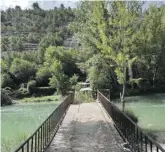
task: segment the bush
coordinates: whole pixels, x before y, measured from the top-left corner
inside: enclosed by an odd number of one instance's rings
[[[36,96],[49,95],[53,95],[55,93],[56,89],[52,87],[36,87],[34,91],[33,92]]]
[[[33,94],[35,91],[36,85],[36,81],[34,80],[32,80],[28,82],[27,89],[29,93],[29,94]]]
[[[133,122],[138,123],[138,117],[134,115],[136,114],[133,113],[133,111],[129,110],[126,110],[125,113]]]
[[[69,80],[71,87],[71,88],[75,90],[76,88],[76,86],[78,81],[78,77],[75,73]]]
[[[7,73],[3,73],[5,74],[2,74],[1,81],[1,86],[2,88],[9,87],[13,88],[15,85],[13,79],[11,79],[11,78]]]
[[[28,38],[27,36],[27,41],[31,43],[38,43],[40,39],[39,35],[36,35],[36,33],[29,33]]]
[[[32,94],[36,96],[49,95],[55,94],[53,93],[57,90],[53,87],[36,87],[36,81],[34,80],[30,81],[29,80],[27,87],[28,93],[32,95]]]
[[[15,58],[13,62],[12,63],[11,68],[10,66],[10,71],[15,75],[17,79],[21,80],[22,82],[26,82],[31,78],[35,76],[36,70],[35,65],[30,62],[19,58]]]
[[[19,99],[27,97],[31,96],[30,95],[26,88],[20,88],[20,89],[12,91],[11,96],[13,98]]]
[[[85,102],[86,103],[90,102],[94,102],[94,101],[93,97],[92,92],[76,92],[75,97],[75,102],[73,103],[81,103]]]
[[[40,67],[36,74],[36,78],[37,82],[39,85],[40,86],[48,86],[49,82],[49,79],[51,76],[50,70],[46,67],[42,67],[41,69]]]
[[[11,105],[12,104],[12,100],[9,96],[8,93],[9,92],[3,89],[1,91],[1,106],[6,105]]]
[[[81,91],[79,90],[83,87],[81,85],[77,83],[75,87],[76,92],[77,91]]]

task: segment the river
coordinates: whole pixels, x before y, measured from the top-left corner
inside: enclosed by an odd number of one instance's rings
[[[126,109],[128,109],[134,112],[134,113],[138,118],[139,122],[138,123],[139,126],[145,130],[150,132],[151,133],[153,138],[155,138],[158,142],[163,143],[165,144],[165,94],[151,94],[153,95],[135,96],[125,97],[126,105]],[[121,109],[121,104],[118,103],[120,101],[118,100],[114,100],[115,104],[117,101],[117,104]]]
[[[59,102],[55,101],[51,102],[33,103],[27,103],[13,104],[15,105],[1,107],[1,140],[2,144],[1,149],[2,152],[10,152],[12,151],[20,145],[23,141],[25,139],[36,130],[39,126],[50,114],[59,104]]]

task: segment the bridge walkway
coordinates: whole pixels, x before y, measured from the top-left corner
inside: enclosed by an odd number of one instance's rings
[[[69,108],[65,117],[63,121],[52,142],[48,148],[46,152],[124,152],[123,145],[122,147],[123,141],[116,130],[111,119],[108,116],[103,108],[100,103],[96,102],[91,103],[73,104],[69,107]]]

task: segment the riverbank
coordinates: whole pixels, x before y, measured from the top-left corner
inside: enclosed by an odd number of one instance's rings
[[[54,95],[50,96],[46,96],[38,97],[34,97],[24,98],[17,101],[22,103],[23,101],[23,103],[26,102],[44,102],[55,101],[59,101],[60,99],[60,95]]]

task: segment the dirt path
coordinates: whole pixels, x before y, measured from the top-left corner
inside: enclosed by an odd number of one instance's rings
[[[85,103],[78,105],[71,105],[65,117],[61,126],[47,151],[48,152],[124,152],[124,150],[121,145],[123,142],[121,138],[114,127],[112,122],[110,118],[106,115],[104,110],[99,103],[93,102],[95,103]]]

